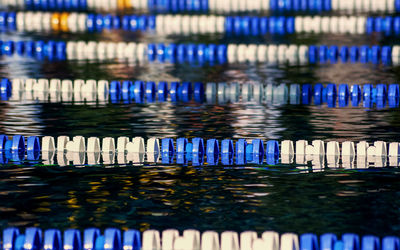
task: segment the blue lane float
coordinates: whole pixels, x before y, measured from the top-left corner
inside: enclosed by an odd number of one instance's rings
[[[47,229],[49,230],[45,230],[43,243],[45,247],[43,248],[47,250],[54,249],[63,249],[62,240],[62,235],[60,230],[56,229]]]
[[[42,230],[38,228],[26,228],[24,234],[20,233],[19,229],[15,228],[8,228],[3,231],[3,249],[10,249],[8,250],[18,249],[37,250],[42,248],[43,244],[42,239],[43,238],[42,234]]]
[[[83,245],[85,250],[94,249],[102,249],[106,250],[116,249],[120,249],[123,247],[128,247],[128,245],[123,245],[121,231],[118,229],[113,228],[109,228],[105,229],[103,236],[100,230],[96,228],[90,228],[85,230],[84,229],[83,240]],[[133,230],[128,230],[124,236],[137,237],[133,234]],[[125,244],[128,241],[133,242],[132,239],[127,239],[127,241],[124,239]]]
[[[221,161],[223,165],[233,165],[233,158],[234,152],[233,141],[229,139],[226,139],[222,141],[221,146]]]
[[[300,242],[301,250],[315,250],[319,249],[318,242],[318,237],[314,234],[307,233],[300,236]],[[322,248],[321,246],[321,249],[328,249],[326,248]]]
[[[188,145],[188,143],[189,143],[187,138],[178,138],[176,142],[176,148],[177,160],[176,160],[178,164],[186,164],[188,160],[187,158],[188,150],[189,152]],[[169,158],[169,153],[164,156],[165,159],[168,155]],[[189,146],[191,149],[192,147],[192,145]]]
[[[35,161],[39,159],[41,151],[41,145],[39,139],[39,137],[35,136],[31,136],[26,139],[21,135],[16,135],[11,138],[13,139],[8,139],[8,137],[4,135],[0,135],[0,161],[4,161],[4,159],[9,159],[15,162],[19,162],[25,159],[32,161]],[[1,163],[6,163],[5,161]]]
[[[79,230],[75,229],[67,229],[69,230],[65,230],[63,236],[63,248],[66,249],[81,249],[82,243],[81,238],[81,234]]]
[[[11,96],[12,92],[12,85],[10,80],[8,79],[3,78],[0,82],[0,93],[1,99],[7,99]]]
[[[247,141],[244,139],[239,139],[236,144],[236,164],[239,165],[243,165],[247,164],[247,159],[246,155],[247,149]]]
[[[162,157],[162,163],[169,164],[173,163],[174,156],[175,152],[174,147],[174,140],[171,138],[166,138],[162,139],[161,153]]]
[[[220,155],[219,146],[219,141],[215,139],[208,139],[207,142],[206,149],[207,163],[212,166],[218,164],[219,160],[219,153]]]

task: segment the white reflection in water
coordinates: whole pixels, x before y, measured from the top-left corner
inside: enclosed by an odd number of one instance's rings
[[[10,102],[6,102],[2,109],[2,115],[5,119],[0,119],[0,126],[5,134],[11,135],[15,134],[32,135],[41,135],[44,127],[43,121],[40,117],[40,113],[42,112],[41,105],[27,105],[33,103],[28,100],[18,103]],[[3,72],[4,76],[10,79],[17,78],[29,78],[32,71],[37,72],[40,70],[41,64],[36,62],[32,63],[34,59],[30,59],[25,57],[12,56],[14,57],[4,57],[1,63],[7,65],[7,71]]]

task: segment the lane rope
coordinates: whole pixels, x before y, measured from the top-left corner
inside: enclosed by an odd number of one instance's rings
[[[247,62],[303,64],[308,63],[313,64],[317,63],[324,64],[330,63],[334,64],[339,62],[348,63],[400,64],[400,46],[381,46],[377,45],[371,46],[364,45],[354,46],[299,45],[272,44],[268,45],[260,44],[190,44],[157,44],[114,42],[55,41],[43,41],[0,41],[1,49],[1,55],[10,56],[14,55],[31,57],[41,60],[45,59],[52,60],[114,60],[114,59],[143,62],[205,64],[243,63]]]
[[[203,232],[193,229],[184,230],[181,234],[177,229],[168,229],[161,232],[153,229],[144,231],[143,233],[135,229],[121,230],[114,228],[107,228],[102,232],[96,228],[83,229],[83,233],[76,229],[68,229],[63,232],[58,229],[48,229],[43,231],[35,227],[25,228],[24,234],[17,228],[8,228],[3,230],[3,249],[7,250],[16,249],[28,249],[24,246],[33,246],[29,249],[45,249],[50,250],[61,249],[78,250],[82,249],[87,250],[91,249],[118,250],[126,249],[139,250],[159,250],[163,249],[174,250],[193,250],[197,249],[208,250],[262,250],[266,249],[277,250],[313,250],[317,248],[328,250],[339,250],[343,249],[354,250],[364,249],[383,250],[397,249],[399,246],[399,238],[394,236],[388,236],[381,238],[371,235],[361,237],[357,234],[347,233],[339,237],[331,233],[324,234],[319,237],[315,234],[310,233],[299,235],[292,233],[285,233],[280,235],[273,231],[266,231],[259,235],[254,231],[247,231],[239,233],[232,231],[226,231],[219,233],[210,230]]]

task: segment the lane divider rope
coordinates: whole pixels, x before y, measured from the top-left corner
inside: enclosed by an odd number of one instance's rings
[[[120,16],[109,14],[105,15],[97,14],[58,12],[0,12],[0,31],[39,32],[100,32],[104,30],[117,30],[151,32],[168,35],[210,34],[221,33],[229,35],[246,36],[260,36],[268,34],[282,34],[304,33],[327,34],[370,34],[374,32],[380,32],[386,35],[400,35],[400,17],[384,16],[380,17],[348,16],[298,16],[294,17],[282,16],[263,17],[237,16],[195,15],[128,15]]]
[[[315,140],[310,144],[305,140],[292,141],[286,140],[279,142],[275,140],[264,141],[260,139],[247,140],[243,139],[234,140],[228,139],[223,140],[196,138],[189,139],[185,138],[166,138],[160,139],[155,137],[147,139],[146,144],[144,138],[140,137],[129,138],[125,136],[116,138],[110,137],[101,138],[97,137],[86,138],[82,136],[74,136],[71,141],[70,136],[59,136],[55,138],[51,136],[40,137],[36,136],[25,137],[21,135],[15,135],[11,137],[0,135],[0,163],[6,163],[10,160],[17,162],[25,160],[39,160],[41,154],[45,161],[53,158],[56,151],[59,155],[69,154],[71,158],[77,156],[83,165],[85,161],[85,153],[92,153],[88,158],[96,157],[95,163],[99,161],[100,152],[113,159],[117,153],[119,158],[136,163],[153,162],[157,163],[161,157],[162,164],[186,164],[190,162],[195,166],[202,166],[205,162],[209,165],[231,165],[264,164],[276,165],[281,157],[281,162],[289,164],[295,162],[301,164],[311,161],[321,162],[327,159],[328,163],[338,164],[341,156],[343,162],[353,163],[357,156],[357,161],[370,162],[381,162],[382,166],[386,166],[387,160],[399,162],[400,146],[399,142],[392,142],[376,141],[372,143],[361,141],[357,143],[350,141],[343,142]]]
[[[156,101],[189,102],[193,100],[198,103],[214,103],[218,100],[221,104],[229,102],[233,103],[254,101],[259,103],[263,102],[277,104],[302,104],[307,105],[312,104],[312,100],[315,105],[321,105],[325,103],[330,107],[347,107],[350,101],[353,107],[357,107],[363,100],[363,107],[372,108],[375,104],[377,108],[384,108],[387,104],[391,108],[399,107],[399,84],[378,84],[374,85],[370,84],[324,84],[318,83],[314,85],[310,84],[288,84],[236,83],[231,83],[173,82],[162,82],[156,83],[152,81],[145,82],[140,80],[134,81],[127,80],[123,81],[92,80],[44,79],[26,79],[18,78],[12,79],[2,78],[0,82],[0,100],[23,101],[64,102],[78,102],[121,103],[129,103],[133,101],[137,103],[151,103]]]
[[[147,230],[142,233],[136,229],[121,230],[114,228],[106,228],[103,233],[98,228],[89,228],[82,231],[75,229],[68,229],[63,232],[58,229],[48,229],[43,231],[39,228],[31,227],[22,232],[17,228],[7,228],[3,230],[3,249],[8,250],[15,249],[39,249],[54,250],[58,249],[71,250],[88,250],[92,249],[117,250],[127,249],[138,250],[205,250],[263,250],[267,249],[274,250],[313,250],[317,249],[332,250],[364,250],[368,249],[377,250],[386,250],[399,249],[399,238],[394,236],[386,236],[381,239],[377,236],[369,235],[360,237],[359,235],[350,233],[344,234],[340,237],[331,233],[325,233],[319,237],[315,234],[309,233],[298,235],[294,233],[285,233],[280,235],[273,231],[266,231],[259,235],[254,231],[246,231],[239,233],[232,231],[225,231],[220,234],[211,230],[203,232],[193,229],[184,230],[181,234],[177,229],[168,229],[161,232],[153,229]],[[31,246],[30,248],[24,246]]]
[[[46,59],[53,60],[112,60],[116,59],[141,62],[178,63],[203,64],[207,63],[212,64],[258,62],[300,64],[308,63],[312,64],[319,63],[323,64],[330,63],[349,63],[400,64],[400,46],[381,46],[377,45],[371,46],[364,45],[354,46],[298,45],[285,45],[231,44],[226,45],[208,44],[156,44],[115,42],[75,41],[62,42],[50,41],[46,42],[42,41],[0,41],[1,49],[1,55],[10,56],[15,55],[33,57],[40,60]]]
[[[265,11],[280,12],[312,12],[316,13],[332,11],[363,12],[400,12],[400,0],[56,0],[3,0],[0,6],[7,8],[14,8],[32,10],[39,10],[52,11],[56,10],[75,11],[89,11],[87,10],[102,12],[134,10],[145,10],[153,12],[169,12],[173,13],[182,12],[220,12],[224,13],[241,12],[261,12]]]

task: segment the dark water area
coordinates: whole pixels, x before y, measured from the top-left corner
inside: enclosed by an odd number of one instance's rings
[[[0,189],[2,204],[0,208],[2,212],[1,222],[2,226],[39,226],[43,228],[83,228],[95,226],[101,228],[109,227],[146,229],[151,228],[163,229],[172,228],[182,229],[193,228],[204,230],[211,228],[221,231],[231,229],[239,231],[248,230],[262,231],[272,229],[281,232],[292,231],[300,233],[313,232],[321,234],[327,232],[341,233],[350,232],[381,235],[397,234],[399,227],[398,205],[399,173],[396,169],[358,171],[348,170],[301,171],[288,167],[259,168],[189,167],[170,166],[148,167],[87,167],[83,168],[67,167],[19,167],[4,168],[1,170],[2,182]]]

